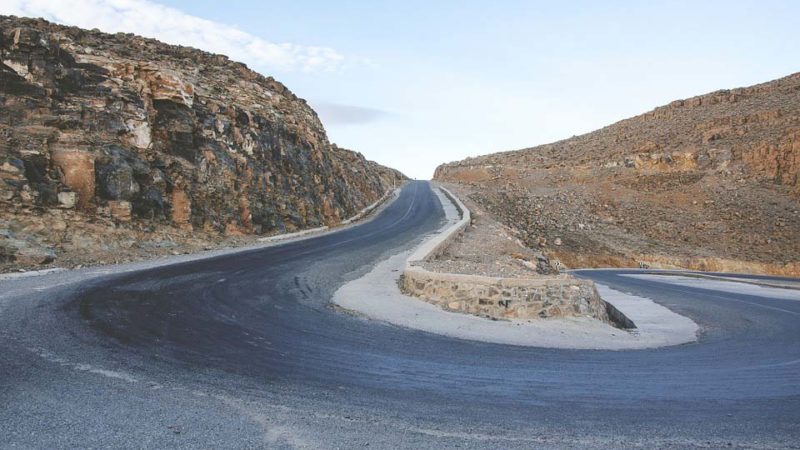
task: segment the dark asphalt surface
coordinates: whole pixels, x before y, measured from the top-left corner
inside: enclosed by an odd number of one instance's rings
[[[328,300],[343,282],[361,275],[386,256],[410,248],[441,225],[444,213],[426,182],[413,182],[374,220],[352,228],[298,242],[46,288],[58,275],[1,283],[0,318],[0,448],[354,448],[588,448],[710,448],[725,447],[800,448],[800,302],[688,288],[618,276],[632,271],[579,271],[575,274],[654,300],[696,321],[704,331],[698,343],[653,350],[599,351],[527,348],[458,340],[378,323],[334,309]]]

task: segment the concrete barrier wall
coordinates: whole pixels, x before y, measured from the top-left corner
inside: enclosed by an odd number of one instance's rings
[[[460,220],[438,235],[422,244],[407,260],[401,283],[403,291],[449,310],[495,318],[541,318],[571,316],[590,316],[623,328],[632,328],[634,324],[611,305],[602,300],[592,282],[565,275],[531,278],[501,278],[473,275],[433,272],[414,264],[433,259],[438,256],[471,224],[470,212],[457,197],[441,186],[437,186],[454,204],[461,214]]]

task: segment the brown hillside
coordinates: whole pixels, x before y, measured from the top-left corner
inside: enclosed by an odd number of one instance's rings
[[[461,184],[470,197],[517,231],[528,246],[541,246],[569,267],[634,266],[644,263],[651,266],[800,275],[800,85],[800,73],[751,87],[719,91],[673,103],[581,136],[532,148],[483,156],[443,165],[436,169],[435,180]]]

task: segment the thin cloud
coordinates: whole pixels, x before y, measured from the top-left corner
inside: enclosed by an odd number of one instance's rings
[[[376,109],[335,103],[317,102],[311,101],[312,105],[319,115],[324,124],[339,125],[362,124],[373,122],[388,117],[392,113]]]
[[[41,17],[49,21],[91,29],[96,28],[108,32],[128,32],[153,38],[172,44],[189,46],[224,55],[252,66],[265,68],[309,72],[339,70],[345,63],[345,57],[332,48],[270,42],[229,25],[219,23],[187,14],[179,10],[147,0],[74,0],[70,1],[26,0],[7,0],[0,3],[0,14],[34,17]]]

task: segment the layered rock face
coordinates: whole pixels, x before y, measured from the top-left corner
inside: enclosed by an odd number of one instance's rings
[[[53,255],[75,247],[73,230],[99,234],[103,229],[145,231],[164,228],[221,235],[270,234],[337,223],[357,213],[404,179],[401,173],[368,161],[360,154],[331,145],[315,112],[283,85],[224,57],[126,34],[110,34],[60,26],[40,20],[0,17],[0,202],[0,261],[13,264],[22,248],[47,247],[44,252]],[[49,235],[40,225],[49,220],[66,223],[58,236]]]
[[[470,197],[517,231],[528,246],[544,248],[553,257],[572,267],[627,266],[680,267],[702,270],[742,271],[800,276],[800,73],[777,80],[747,88],[719,91],[670,104],[584,135],[542,146],[469,159],[440,166],[434,175],[437,180],[458,183],[471,192]]]

